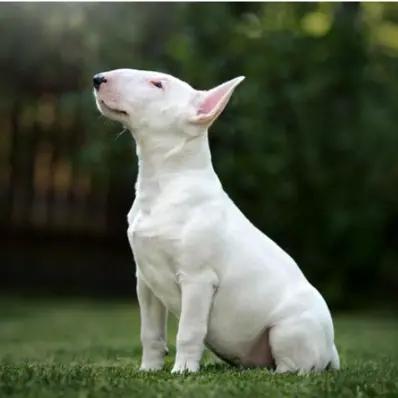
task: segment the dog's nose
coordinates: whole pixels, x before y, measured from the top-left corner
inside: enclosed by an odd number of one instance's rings
[[[93,78],[93,84],[95,88],[96,89],[98,90],[101,84],[107,82],[106,78],[102,75],[100,74],[95,74]]]

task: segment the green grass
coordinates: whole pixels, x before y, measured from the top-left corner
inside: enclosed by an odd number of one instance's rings
[[[0,397],[107,397],[228,397],[288,397],[372,397],[377,396],[398,397],[398,320],[388,316],[342,315],[335,317],[337,344],[342,358],[342,371],[303,376],[293,375],[275,375],[265,370],[240,370],[224,364],[215,364],[210,354],[205,355],[201,372],[194,375],[174,376],[170,374],[174,353],[175,321],[170,324],[169,345],[171,350],[164,372],[146,374],[137,372],[140,356],[138,308],[133,303],[82,301],[0,299]]]

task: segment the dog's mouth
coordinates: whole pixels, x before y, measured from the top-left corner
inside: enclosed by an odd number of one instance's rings
[[[102,108],[106,111],[116,114],[124,116],[128,116],[128,114],[126,111],[119,109],[113,108],[108,105],[101,99],[98,100],[98,101],[101,108]]]

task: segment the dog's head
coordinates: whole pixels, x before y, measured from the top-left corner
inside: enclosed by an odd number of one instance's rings
[[[199,134],[211,125],[224,109],[235,88],[245,77],[238,77],[207,91],[194,90],[190,85],[170,75],[156,72],[127,69],[118,69],[95,75],[93,79],[95,96],[98,108],[102,114],[109,118],[120,122],[133,131],[139,139],[147,134],[163,136],[169,134],[177,135],[186,134],[194,136]]]

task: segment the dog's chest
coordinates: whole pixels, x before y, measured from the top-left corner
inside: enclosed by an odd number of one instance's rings
[[[220,219],[223,213],[221,209],[222,203],[217,199],[220,192],[220,186],[218,182],[213,183],[206,180],[196,179],[191,182],[184,178],[179,178],[155,194],[151,191],[138,192],[137,198],[128,216],[129,224],[128,235],[139,273],[152,290],[172,312],[179,313],[180,293],[178,279],[182,274],[200,276],[203,272],[207,273],[206,264],[218,262],[209,260],[216,251],[219,233],[218,229],[223,224]]]
[[[155,293],[167,306],[171,311],[179,313],[179,290],[177,282],[179,259],[182,250],[182,236],[184,227],[187,221],[187,216],[181,211],[173,211],[176,209],[168,209],[168,211],[160,211],[146,212],[139,209],[130,223],[128,231],[129,240],[135,257],[136,265],[141,276],[144,280]]]

